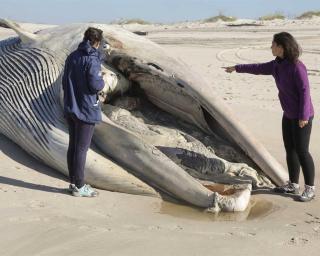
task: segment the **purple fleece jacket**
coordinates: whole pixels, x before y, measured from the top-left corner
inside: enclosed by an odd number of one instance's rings
[[[314,110],[311,99],[310,90],[307,71],[305,65],[300,61],[292,63],[285,59],[281,59],[277,57],[276,59],[266,63],[252,64],[241,64],[235,66],[236,72],[241,73],[248,73],[258,75],[271,75],[274,77],[279,93],[278,95],[285,117],[292,119],[307,120],[314,115]]]

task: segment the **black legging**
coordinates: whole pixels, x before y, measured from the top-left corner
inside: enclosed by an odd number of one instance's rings
[[[73,115],[68,115],[67,119],[69,126],[69,145],[67,155],[67,159],[69,174],[70,183],[75,184],[79,188],[84,185],[84,171],[86,159],[87,152],[89,147],[90,147],[91,141],[93,134],[95,124],[86,123],[78,119]]]
[[[309,144],[312,127],[312,121],[313,117],[311,118],[306,126],[302,128],[299,127],[299,120],[295,119],[289,119],[283,116],[282,123],[282,131],[284,144],[286,151],[286,157],[288,168],[290,181],[293,183],[299,183],[300,165],[302,169],[306,185],[313,186],[314,184],[315,169],[313,160],[311,155],[309,152]]]

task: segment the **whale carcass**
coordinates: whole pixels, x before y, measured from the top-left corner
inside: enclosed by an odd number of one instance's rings
[[[115,26],[99,24],[73,24],[54,27],[31,33],[22,29],[19,25],[8,20],[0,20],[1,24],[16,31],[18,37],[8,39],[0,42],[0,132],[16,143],[34,157],[68,176],[66,157],[68,142],[68,131],[66,122],[63,116],[61,79],[66,58],[77,46],[82,39],[84,31],[90,26],[98,27],[103,30],[106,49],[102,43],[100,50],[104,57],[102,70],[106,84],[103,92],[108,98],[102,105],[103,121],[95,127],[94,143],[88,153],[86,168],[86,182],[98,188],[114,191],[144,195],[159,196],[165,194],[201,208],[228,211],[243,211],[247,206],[250,199],[251,187],[270,187],[274,184],[282,184],[288,178],[283,168],[249,132],[234,115],[202,77],[196,74],[184,63],[168,55],[164,49],[147,39]],[[217,192],[213,189],[215,183],[224,183],[226,190]]]

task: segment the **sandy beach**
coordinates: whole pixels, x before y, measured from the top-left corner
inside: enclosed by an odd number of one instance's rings
[[[253,192],[250,207],[243,213],[211,214],[189,206],[165,202],[158,198],[131,195],[99,190],[100,196],[94,199],[74,198],[67,193],[68,182],[66,177],[37,161],[5,137],[0,135],[0,256],[57,255],[233,255],[319,255],[320,243],[320,202],[319,197],[308,203],[296,202],[292,196],[272,194],[266,191]],[[208,23],[192,22],[168,25],[129,25],[123,26],[132,31],[142,30],[148,32],[147,38],[158,43],[174,56],[188,64],[192,70],[207,80],[212,88],[228,104],[247,127],[265,146],[280,163],[286,167],[285,154],[281,133],[281,125],[282,111],[278,99],[276,87],[272,76],[256,76],[247,74],[227,73],[220,67],[243,63],[266,62],[273,58],[270,49],[273,33],[284,31],[292,33],[301,45],[303,52],[301,59],[307,67],[315,113],[310,148],[316,167],[316,187],[320,187],[320,145],[320,130],[318,113],[320,113],[320,33],[319,29],[320,17],[308,20],[279,20],[267,22],[241,20],[231,23]],[[0,27],[0,40],[16,35],[13,31]],[[37,31],[47,25],[23,24],[28,30]],[[301,173],[300,184],[303,188],[304,181]]]

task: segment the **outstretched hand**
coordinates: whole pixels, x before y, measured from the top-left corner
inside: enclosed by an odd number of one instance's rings
[[[235,71],[235,66],[231,66],[227,67],[223,67],[221,68],[226,69],[224,70],[228,73],[233,73],[231,72]]]

